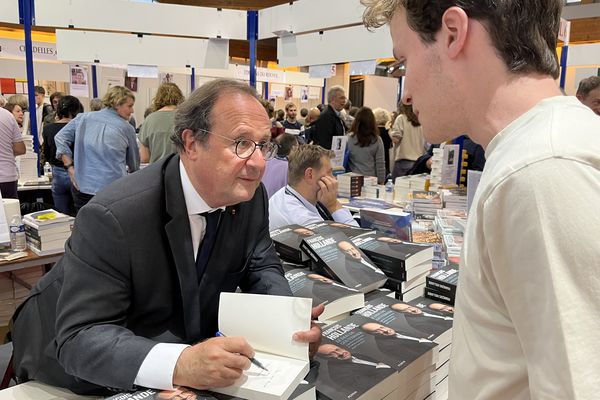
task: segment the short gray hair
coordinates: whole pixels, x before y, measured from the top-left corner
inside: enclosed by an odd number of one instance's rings
[[[577,92],[576,94],[584,98],[588,96],[591,91],[596,89],[600,87],[600,76],[591,76],[580,81]]]
[[[345,93],[345,88],[339,85],[337,85],[332,87],[328,90],[327,97],[328,104],[329,103],[331,103],[336,96],[340,93],[346,94]]]
[[[204,143],[208,134],[206,131],[211,131],[213,122],[212,117],[212,112],[216,103],[221,96],[225,94],[230,94],[241,93],[253,98],[260,102],[260,98],[254,88],[243,82],[231,79],[222,78],[214,80],[204,84],[193,92],[188,99],[179,105],[176,112],[175,119],[174,133],[170,138],[180,153],[184,150],[185,145],[182,135],[183,131],[188,129],[193,132],[194,140],[200,143]]]
[[[102,109],[103,105],[102,100],[99,98],[94,98],[90,100],[90,111],[94,112],[95,111],[99,111]]]

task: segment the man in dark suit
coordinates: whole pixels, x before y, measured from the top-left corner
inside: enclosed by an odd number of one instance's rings
[[[79,214],[63,258],[33,289],[30,298],[15,312],[13,332],[15,372],[19,381],[38,380],[81,393],[105,394],[108,388],[130,390],[138,386],[166,389],[178,385],[202,389],[231,385],[250,365],[248,360],[255,352],[243,338],[215,338],[220,292],[234,292],[238,286],[245,292],[264,294],[292,295],[268,232],[268,205],[265,189],[260,183],[266,160],[273,156],[276,148],[270,142],[270,122],[253,88],[235,81],[223,79],[210,82],[198,89],[178,108],[173,139],[179,153],[115,182],[97,195]],[[314,326],[310,331],[296,333],[293,339],[317,345],[321,331]],[[314,315],[322,312],[323,307],[317,307]]]
[[[324,148],[330,150],[332,147],[332,137],[345,135],[346,130],[340,114],[343,109],[346,102],[346,96],[344,88],[340,86],[334,86],[329,89],[327,96],[328,100],[328,106],[320,115],[319,119],[314,123],[311,132],[311,138],[314,144],[319,145]]]

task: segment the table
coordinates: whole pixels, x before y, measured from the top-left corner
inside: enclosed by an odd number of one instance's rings
[[[61,258],[64,253],[63,251],[58,252],[54,254],[49,255],[39,256],[34,253],[28,249],[27,252],[29,256],[18,259],[10,261],[0,261],[0,272],[10,272],[21,269],[42,265],[46,267],[46,271],[55,263]]]
[[[77,395],[66,389],[51,386],[35,381],[31,381],[22,384],[10,387],[0,391],[0,400],[83,400],[102,399],[102,397],[86,396]]]
[[[45,202],[43,203],[53,204],[52,196],[51,191],[52,185],[48,183],[32,185],[19,185],[18,188],[19,199],[22,203]]]

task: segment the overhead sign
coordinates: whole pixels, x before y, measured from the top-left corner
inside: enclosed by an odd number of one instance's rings
[[[25,58],[25,42],[20,40],[0,38],[0,57],[13,58]],[[34,60],[57,60],[57,54],[56,45],[53,43],[37,42],[33,42],[33,52]]]
[[[350,75],[374,75],[376,70],[377,62],[376,60],[369,60],[365,61],[360,61],[350,62],[349,68],[350,70]]]
[[[264,68],[256,68],[256,80],[260,82],[285,83],[285,72],[280,70],[276,70]],[[236,65],[235,71],[235,75],[236,79],[244,80],[248,81],[250,76],[250,67],[245,65]]]

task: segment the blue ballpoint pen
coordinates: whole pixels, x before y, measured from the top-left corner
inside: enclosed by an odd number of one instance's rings
[[[250,361],[251,363],[264,370],[268,372],[268,370],[267,368],[263,366],[263,364],[253,357],[247,357]],[[216,334],[217,337],[227,337],[226,335],[219,331],[217,331]]]

